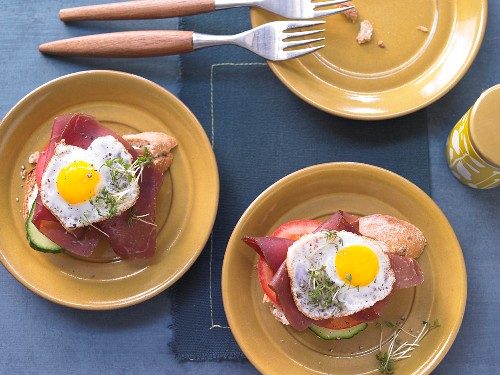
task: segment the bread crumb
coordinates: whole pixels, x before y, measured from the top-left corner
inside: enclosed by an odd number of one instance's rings
[[[36,151],[29,156],[28,161],[29,163],[33,165],[38,163],[39,158],[40,154],[38,151]]]
[[[429,33],[427,32],[429,31],[427,27],[423,26],[419,25],[421,26],[417,26],[416,29],[425,33]]]
[[[352,8],[342,12],[345,17],[353,23],[355,23],[357,21],[358,17],[358,12],[356,8]],[[340,4],[336,7],[341,8],[343,8],[353,6],[355,5],[350,1],[347,1],[347,2]]]
[[[380,48],[384,48],[386,47],[385,43],[381,40],[379,41],[377,42],[379,43],[377,43]]]
[[[373,31],[373,26],[371,22],[367,20],[365,20],[361,22],[360,26],[360,30],[356,38],[356,39],[359,45],[364,44],[370,41],[372,37]]]

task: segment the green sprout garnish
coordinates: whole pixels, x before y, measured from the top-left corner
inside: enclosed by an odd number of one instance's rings
[[[89,226],[95,229],[103,234],[107,237],[109,237],[109,235],[99,228],[92,224],[88,218],[89,213],[90,213],[89,211],[85,211],[83,215],[85,217],[81,218],[80,217],[80,222],[84,225]]]
[[[111,218],[118,215],[120,202],[124,199],[131,190],[130,184],[134,179],[138,184],[141,179],[144,168],[152,165],[152,157],[146,147],[143,152],[132,164],[121,158],[115,158],[105,161],[101,168],[106,167],[110,169],[111,182],[118,192],[110,192],[105,186],[94,198],[89,200],[89,203],[94,206],[101,217]],[[146,222],[143,218],[145,215],[138,216],[134,213],[131,220],[138,220]]]
[[[333,282],[326,272],[326,268],[324,265],[318,269],[312,269],[308,270],[309,278],[309,290],[310,288],[309,297],[311,300],[311,305],[315,307],[328,307],[335,303],[340,287]]]
[[[411,356],[411,352],[419,346],[421,340],[432,330],[440,326],[440,322],[436,319],[431,325],[428,321],[422,321],[423,327],[421,331],[416,335],[403,329],[403,320],[402,319],[394,323],[388,322],[384,322],[384,325],[389,328],[394,330],[389,340],[389,345],[387,351],[383,352],[382,349],[382,341],[383,329],[382,324],[378,323],[377,324],[381,329],[379,348],[379,352],[376,354],[376,358],[379,363],[378,369],[381,373],[388,374],[393,374],[395,370],[394,366],[396,361],[412,357]],[[412,338],[408,341],[401,342],[400,334],[404,334]]]
[[[150,214],[149,213],[141,215],[137,215],[137,209],[134,207],[132,207],[128,210],[130,215],[128,219],[127,220],[127,224],[130,226],[134,220],[138,221],[151,225],[156,226],[156,224],[143,219],[143,218],[148,216]]]
[[[346,273],[345,279],[350,283],[352,282],[352,275],[350,273]]]
[[[149,166],[153,163],[152,159],[153,159],[147,148],[144,148],[142,155],[138,156],[136,160],[131,164],[122,158],[114,158],[106,161],[104,165],[109,168],[113,183],[114,182],[118,182],[123,175],[129,183],[134,179],[138,182],[142,179],[142,175],[144,168]]]
[[[93,199],[89,200],[90,204],[94,206],[100,216],[104,217],[111,218],[117,215],[118,211],[118,202],[121,196],[115,193],[115,194],[109,192],[105,186],[98,195]]]
[[[322,231],[324,234],[327,241],[327,242],[331,242],[334,241],[337,237],[337,231],[333,230],[323,229]],[[338,239],[341,241],[341,238]]]

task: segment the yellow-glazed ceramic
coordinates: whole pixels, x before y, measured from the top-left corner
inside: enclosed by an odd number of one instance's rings
[[[418,110],[435,101],[451,89],[466,72],[477,54],[485,31],[487,15],[487,0],[399,0],[395,1],[379,0],[353,0],[360,17],[354,24],[340,14],[324,18],[326,24],[316,28],[325,28],[324,37],[326,47],[312,54],[292,60],[268,63],[273,72],[291,91],[310,104],[324,111],[343,117],[369,120],[396,117]],[[373,22],[374,31],[372,41],[361,46],[357,43],[356,38],[362,19]],[[251,9],[251,25],[255,26],[282,18],[259,9]],[[428,32],[420,31],[419,26],[427,27]],[[380,41],[384,42],[385,48],[377,46]]]
[[[0,126],[0,206],[2,210],[0,217],[0,260],[11,274],[26,287],[43,297],[63,305],[84,309],[112,309],[139,303],[161,292],[182,276],[198,257],[211,232],[218,204],[219,184],[217,167],[211,145],[202,127],[187,107],[172,94],[150,81],[130,74],[108,71],[88,71],[62,77],[39,87],[24,98],[6,115]],[[20,175],[22,164],[29,169],[28,157],[32,152],[42,149],[49,140],[53,118],[58,115],[72,112],[82,112],[95,116],[100,122],[121,134],[135,133],[145,131],[161,131],[173,136],[180,142],[174,151],[174,162],[165,175],[162,188],[157,198],[157,253],[152,260],[120,260],[106,245],[90,258],[80,258],[67,254],[47,254],[32,250],[28,244],[21,211],[24,189]]]
[[[416,331],[421,328],[422,320],[439,320],[442,326],[428,333],[410,358],[397,362],[395,366],[395,374],[428,374],[435,368],[450,348],[459,330],[466,303],[466,272],[462,252],[454,232],[441,210],[424,192],[404,178],[381,168],[357,163],[330,163],[310,167],[286,176],[263,192],[247,209],[237,224],[227,246],[222,273],[222,292],[225,311],[232,331],[243,352],[259,371],[265,374],[336,374],[341,375],[364,374],[379,374],[376,357],[381,331],[375,324],[370,324],[366,330],[349,340],[321,340],[309,331],[299,332],[278,322],[272,315],[268,307],[262,303],[263,293],[257,275],[258,255],[240,240],[244,236],[267,236],[282,223],[296,219],[324,219],[339,209],[361,215],[377,213],[389,214],[413,223],[423,231],[429,243],[418,260],[425,276],[425,282],[415,288],[397,290],[384,311],[381,320],[395,321],[404,315],[406,329]],[[382,342],[386,345],[390,330],[384,330]]]
[[[448,138],[446,146],[446,154],[449,167],[454,176],[462,183],[472,188],[485,189],[493,188],[500,185],[500,114],[498,110],[500,105],[500,85],[496,85],[484,92],[472,107],[459,121],[452,130]]]

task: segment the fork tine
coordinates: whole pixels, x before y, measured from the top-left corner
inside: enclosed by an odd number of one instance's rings
[[[290,48],[303,45],[305,44],[309,44],[324,40],[325,40],[324,36],[319,38],[305,40],[301,40],[285,42],[285,48]]]
[[[347,2],[351,0],[329,0],[331,1],[317,2],[312,2],[313,8],[328,6],[337,5]]]
[[[333,9],[322,10],[314,11],[314,16],[315,18],[319,18],[328,16],[343,12],[350,9],[354,8],[354,6],[350,6],[350,7],[337,8]]]
[[[285,37],[285,39],[298,37],[302,37],[315,34],[320,33],[325,31],[325,29],[316,29],[314,30],[302,31],[294,32],[290,32],[284,33]]]
[[[278,22],[282,22],[286,23],[285,29],[287,30],[297,28],[310,27],[322,24],[323,24],[327,21],[323,21],[319,20],[321,21],[276,21]]]
[[[290,59],[303,56],[309,54],[318,50],[326,46],[324,45],[320,45],[322,46],[318,46],[301,49],[290,51],[285,51],[285,56],[280,60],[289,59]]]

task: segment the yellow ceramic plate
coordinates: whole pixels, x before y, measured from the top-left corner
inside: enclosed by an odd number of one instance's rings
[[[90,71],[61,77],[38,88],[21,100],[6,116],[0,125],[0,174],[2,181],[0,185],[0,206],[4,212],[0,216],[0,259],[13,276],[34,292],[50,300],[67,306],[85,309],[113,309],[141,302],[161,292],[181,277],[197,258],[208,238],[214,221],[218,202],[219,184],[217,167],[211,145],[202,127],[186,106],[170,93],[150,81],[129,74],[109,71]],[[174,136],[180,144],[174,151],[174,162],[164,177],[164,182],[157,201],[158,220],[157,255],[151,261],[137,260],[121,261],[105,245],[91,259],[81,259],[65,254],[44,254],[31,249],[27,243],[21,211],[23,192],[23,181],[20,176],[22,164],[30,168],[28,157],[33,151],[40,150],[48,142],[53,118],[57,115],[71,112],[82,112],[95,116],[100,122],[121,134],[149,131],[160,131]]]
[[[422,191],[407,180],[389,171],[365,164],[347,163],[330,163],[303,169],[282,179],[267,189],[253,202],[240,219],[229,241],[223,264],[222,289],[225,311],[232,331],[243,352],[259,371],[268,374],[279,374],[286,367],[288,374],[378,374],[376,356],[380,338],[380,329],[373,323],[363,332],[349,340],[326,341],[318,338],[310,331],[298,332],[279,323],[262,302],[263,293],[258,280],[256,267],[259,256],[241,241],[242,236],[265,236],[286,221],[306,218],[323,219],[339,209],[363,215],[375,213],[389,214],[411,222],[422,230],[429,243],[418,261],[425,275],[425,283],[415,288],[398,290],[387,306],[381,319],[394,322],[404,315],[406,329],[416,331],[422,328],[422,321],[439,319],[441,327],[431,331],[411,357],[396,363],[396,374],[427,374],[441,361],[454,341],[461,323],[466,301],[466,274],[462,252],[454,232],[438,206]],[[383,332],[383,343],[387,342],[390,331],[386,328]]]
[[[460,0],[401,0],[397,1],[377,0],[353,0],[359,12],[359,20],[353,24],[340,13],[326,18],[326,47],[311,55],[283,62],[269,62],[270,67],[277,76],[291,91],[310,104],[322,110],[343,117],[358,119],[382,119],[400,116],[422,108],[438,99],[450,90],[463,76],[476,56],[484,35],[487,15],[487,0],[464,1]],[[358,45],[356,38],[360,25],[360,20],[370,20],[375,27],[371,43]],[[254,26],[278,19],[278,17],[264,11],[252,9],[251,20]],[[428,32],[417,30],[418,25],[426,27]],[[383,41],[385,48],[378,47],[378,41]]]

